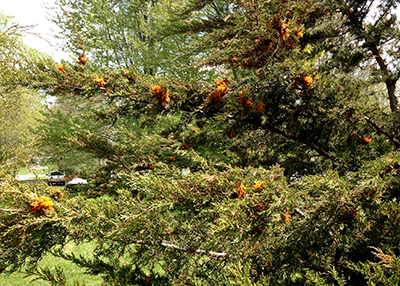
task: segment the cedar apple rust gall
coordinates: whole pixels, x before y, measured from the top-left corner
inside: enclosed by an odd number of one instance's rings
[[[308,87],[312,84],[313,80],[311,76],[307,76],[303,78],[303,85],[304,87]]]
[[[258,105],[256,109],[256,113],[260,113],[264,108],[265,104],[261,104],[259,105]]]
[[[237,189],[236,193],[238,196],[238,198],[241,198],[246,196],[245,188],[242,184],[238,183],[235,184],[235,185]]]
[[[373,140],[368,137],[364,137],[362,140],[362,141],[364,144],[368,144]]]
[[[294,30],[292,31],[295,36],[299,38],[303,36],[303,34],[301,30],[296,27],[297,28],[292,29]]]
[[[266,181],[261,181],[263,182],[256,182],[256,183],[253,187],[254,190],[261,190],[266,183]]]
[[[81,54],[80,56],[79,54],[78,63],[84,65],[87,63],[87,59],[85,58],[83,54]]]
[[[152,87],[152,91],[153,93],[156,97],[159,102],[164,103],[169,103],[170,101],[169,95],[167,91],[166,93],[161,86],[157,85],[156,85]]]
[[[42,197],[36,199],[30,204],[31,208],[30,212],[35,212],[40,214],[45,215],[45,210],[49,210],[49,211],[53,210],[53,203],[51,199],[51,198],[43,196],[40,196]]]
[[[215,104],[217,105],[222,102],[222,97],[227,94],[229,82],[226,80],[218,80],[216,84],[217,89],[213,91],[209,94],[209,100]]]
[[[96,79],[96,84],[100,87],[104,87],[105,86],[105,82],[103,77],[99,77],[101,78]]]
[[[285,209],[284,208],[281,212],[282,214],[282,218],[284,222],[289,223],[292,218],[291,214]]]
[[[244,96],[241,96],[238,98],[241,102],[243,107],[245,108],[249,108],[254,104]]]

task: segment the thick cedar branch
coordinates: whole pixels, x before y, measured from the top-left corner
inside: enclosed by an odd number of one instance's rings
[[[153,241],[137,240],[135,241],[130,241],[134,244],[146,245],[153,246],[161,246],[165,248],[174,249],[186,252],[193,253],[215,257],[215,258],[222,257],[226,256],[228,254],[225,252],[220,252],[208,251],[200,249],[190,249],[185,247],[181,247],[164,241],[157,242]],[[135,220],[141,216],[146,212],[152,208],[152,206],[151,206],[147,208],[142,212],[135,217],[131,221]],[[18,210],[0,209],[1,210],[8,211],[21,212],[25,212],[27,211]],[[76,214],[78,214],[74,211],[72,211],[63,207],[66,210],[71,213]],[[98,217],[109,220],[105,217],[97,215],[96,217]],[[82,216],[85,217],[89,217],[91,216],[86,214]],[[125,228],[127,224],[126,224],[121,228]]]
[[[198,254],[211,256],[216,258],[225,256],[228,254],[225,252],[220,252],[208,251],[200,249],[191,249],[179,246],[162,241],[158,242],[150,241],[139,240],[135,241],[132,241],[132,243],[136,244],[154,246],[158,245],[166,248],[180,250],[185,252],[194,253]],[[23,213],[28,213],[27,211],[15,209],[6,209],[0,208],[0,211],[14,212]],[[63,208],[71,212],[73,212],[72,211],[65,208]],[[96,216],[99,217],[105,218],[106,217],[100,216]],[[140,214],[138,215],[140,216],[144,213]]]
[[[330,153],[317,145],[304,139],[291,134],[287,134],[284,132],[278,129],[274,128],[269,128],[270,130],[271,131],[278,134],[283,136],[291,140],[294,140],[302,143],[314,150],[318,152],[319,155],[332,159],[335,158]]]
[[[365,114],[364,118],[365,116],[366,121],[370,124],[379,132],[385,135],[394,143],[396,147],[400,148],[400,140],[388,132],[385,128],[381,126],[377,123],[367,116]]]
[[[23,213],[28,213],[28,211],[15,209],[8,209],[0,208],[0,211],[12,212]]]
[[[380,68],[386,77],[385,82],[387,89],[388,95],[389,97],[390,107],[392,111],[397,111],[397,103],[398,105],[397,99],[395,93],[397,78],[395,78],[393,74],[391,74],[384,60],[381,56],[380,52],[375,43],[370,43],[369,47],[375,58]]]
[[[227,255],[227,253],[223,252],[206,251],[206,250],[199,249],[195,250],[182,247],[162,241],[158,242],[150,241],[138,240],[136,241],[132,241],[132,243],[136,244],[154,246],[161,246],[167,248],[179,250],[186,252],[199,254],[206,255],[218,258],[219,257],[223,257]]]

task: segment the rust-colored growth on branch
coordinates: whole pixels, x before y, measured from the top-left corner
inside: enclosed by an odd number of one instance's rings
[[[368,137],[365,137],[362,139],[362,143],[364,144],[368,144],[373,140]]]
[[[30,212],[35,212],[40,214],[45,215],[45,210],[49,210],[49,211],[53,210],[53,203],[51,199],[51,198],[43,196],[40,196],[42,197],[36,199],[30,204],[31,208]]]
[[[146,275],[145,278],[145,282],[149,284],[151,283],[151,277]]]
[[[50,197],[57,200],[57,199],[61,199],[64,198],[65,195],[63,191],[59,189],[52,189],[50,192]]]
[[[295,27],[292,31],[292,32],[295,36],[299,38],[303,36],[303,34],[301,30],[299,28]]]
[[[260,202],[256,205],[255,205],[253,209],[254,213],[254,217],[258,219],[260,215],[260,211],[261,213],[265,208],[264,204],[262,203],[264,202]]]
[[[289,223],[292,218],[291,214],[285,209],[284,209],[280,212],[282,212],[282,218],[284,222]]]
[[[96,84],[100,87],[104,87],[106,83],[105,82],[103,77],[99,77],[101,78],[96,79]]]
[[[78,63],[84,65],[87,63],[87,59],[85,58],[83,54],[81,54],[80,56],[79,54]]]
[[[301,84],[304,85],[302,86],[306,88],[310,86],[313,82],[313,78],[311,76],[307,76],[302,79]]]
[[[219,90],[214,90],[214,91],[210,93],[209,97],[210,101],[217,105],[221,103],[222,99],[222,98],[221,94],[217,91]]]
[[[310,87],[313,82],[313,78],[310,76],[306,76],[304,77],[295,79],[295,81],[298,87],[301,87],[305,89],[306,88]]]
[[[253,104],[250,100],[246,99],[248,98],[244,96],[241,96],[238,98],[241,102],[243,107],[246,108],[250,108]]]
[[[264,204],[261,202],[254,207],[254,211],[257,213],[262,211],[263,209],[264,211]]]
[[[254,190],[261,190],[266,183],[266,181],[261,181],[263,182],[256,182],[256,183],[253,187]]]
[[[288,29],[288,25],[286,24],[284,20],[280,19],[273,19],[275,20],[271,20],[270,23],[275,30],[278,31],[279,37],[280,38],[285,41],[288,36],[289,36],[290,30]]]
[[[360,216],[357,212],[356,210],[352,209],[350,211],[350,216],[355,219],[356,218]]]
[[[265,104],[263,103],[259,105],[256,107],[256,113],[260,113],[264,108]]]
[[[152,87],[152,91],[153,93],[156,97],[159,102],[164,103],[169,103],[170,101],[169,95],[167,91],[166,93],[161,86],[157,85],[156,85]]]
[[[242,52],[239,63],[242,68],[249,69],[259,68],[264,66],[272,54],[276,53],[278,45],[270,39],[260,38],[254,38],[254,45],[248,45],[245,51]]]
[[[359,218],[360,216],[358,212],[353,208],[348,206],[343,206],[342,209],[341,213],[338,215],[338,219],[343,222],[346,223],[350,223],[355,219]]]
[[[227,94],[229,83],[227,80],[219,80],[216,84],[217,89],[211,92],[209,96],[210,101],[217,105],[221,103],[222,99],[223,96]]]
[[[219,92],[220,92],[222,96],[226,94],[228,89],[229,83],[227,80],[219,80],[216,84],[216,86]]]
[[[238,183],[235,184],[235,185],[237,189],[236,193],[238,198],[242,198],[246,196],[245,188],[242,184]]]

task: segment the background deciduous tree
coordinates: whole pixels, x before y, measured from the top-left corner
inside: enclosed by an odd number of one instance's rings
[[[39,125],[38,121],[41,117],[40,110],[42,108],[38,99],[30,90],[10,90],[8,91],[4,91],[3,94],[0,98],[2,109],[1,107],[0,116],[0,161],[4,163],[6,161],[14,157],[18,154],[31,148],[33,150],[33,146],[29,147],[29,145],[33,145],[35,139],[37,139],[37,135],[31,131]]]
[[[36,130],[40,136],[42,144],[40,148],[42,156],[49,162],[55,163],[58,169],[63,171],[68,177],[76,175],[86,176],[96,171],[100,164],[100,160],[86,152],[80,152],[74,148],[70,147],[67,140],[74,132],[89,129],[93,132],[101,132],[102,124],[93,120],[90,114],[92,104],[90,104],[81,99],[76,98],[72,99],[67,97],[60,97],[44,111],[44,117],[41,121],[40,130]]]
[[[170,20],[180,5],[184,5],[179,1],[127,1],[123,0],[111,1],[89,1],[59,0],[51,11],[58,11],[52,20],[61,28],[60,38],[64,40],[63,49],[77,56],[82,52],[89,60],[89,65],[98,68],[115,67],[120,66],[135,69],[141,73],[152,75],[156,74],[166,76],[170,75],[181,78],[189,79],[198,74],[209,76],[210,71],[200,71],[196,66],[196,54],[185,48],[188,42],[196,40],[198,36],[194,34],[190,35],[177,34],[169,32]]]
[[[0,88],[0,165],[5,165],[12,169],[13,164],[24,158],[18,155],[24,154],[24,156],[31,155],[35,148],[33,143],[37,136],[33,131],[39,125],[38,121],[41,117],[42,104],[41,101],[42,97],[38,91],[19,86],[17,80],[13,79],[14,71],[19,70],[19,55],[23,53],[34,55],[35,51],[30,51],[29,48],[23,46],[20,38],[23,31],[29,29],[29,27],[22,27],[15,23],[11,17],[0,15],[0,28],[1,32],[0,37],[0,59],[1,63],[0,70],[0,81],[3,83],[7,82],[9,84],[2,84]]]

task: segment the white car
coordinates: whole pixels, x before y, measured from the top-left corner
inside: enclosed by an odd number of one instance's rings
[[[60,171],[54,171],[56,172],[51,172],[51,173],[47,175],[47,181],[48,185],[52,185],[57,184],[65,185],[65,175]]]

